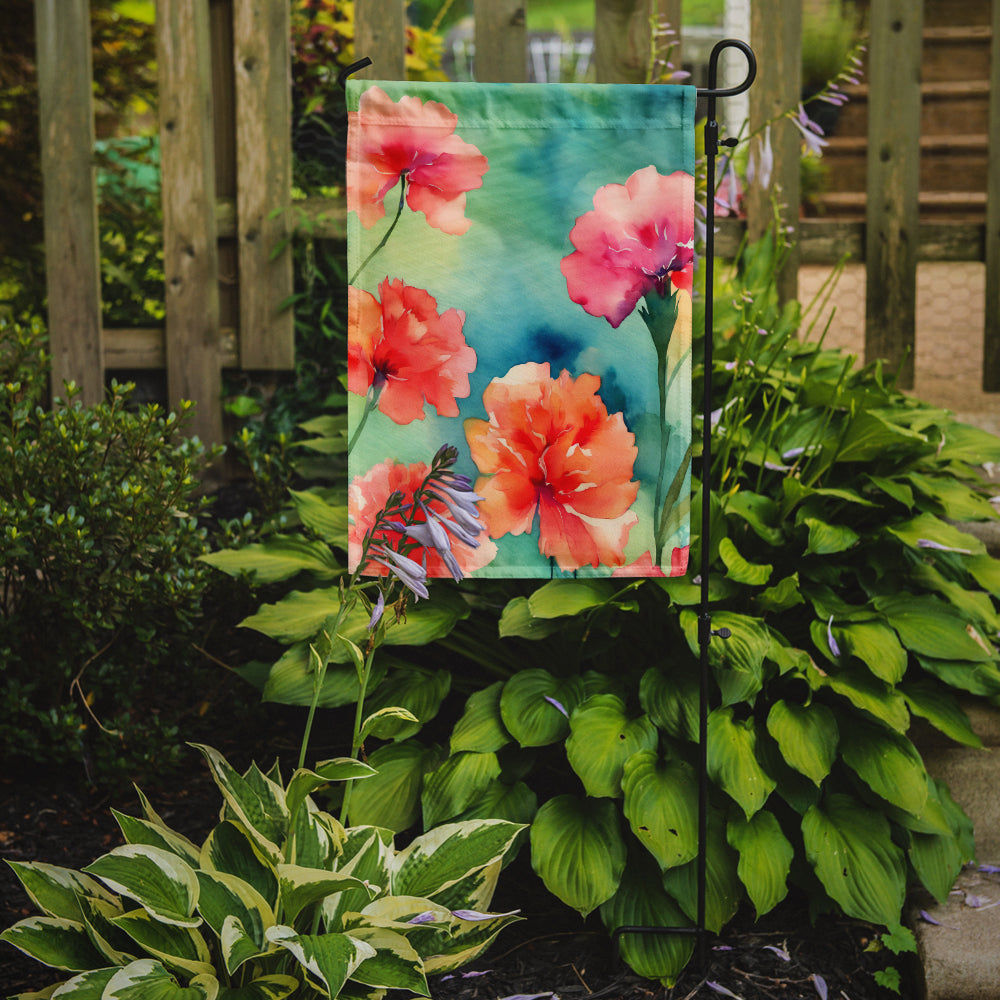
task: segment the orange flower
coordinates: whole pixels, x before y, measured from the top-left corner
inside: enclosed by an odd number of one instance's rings
[[[356,210],[362,226],[369,228],[385,215],[384,196],[403,178],[405,183],[406,201],[412,210],[424,213],[430,225],[446,233],[459,235],[467,231],[471,223],[465,218],[466,192],[482,186],[482,177],[488,169],[488,161],[475,145],[466,142],[454,134],[458,119],[446,106],[434,101],[423,103],[416,97],[405,96],[395,103],[380,87],[372,86],[361,95],[358,111],[348,114],[352,125],[362,124],[364,128],[350,128],[347,164],[347,188],[356,197],[351,206]]]
[[[349,566],[353,572],[361,559],[365,535],[374,528],[376,520],[394,492],[401,493],[403,505],[413,504],[415,492],[419,491],[431,468],[424,463],[400,464],[388,459],[353,479],[348,489],[349,530],[348,535]],[[496,556],[497,546],[481,532],[477,548],[456,539],[449,549],[464,575],[489,563]],[[454,576],[437,548],[418,546],[406,550],[407,557],[425,566],[428,577],[449,577]],[[452,521],[453,513],[443,501],[429,497],[424,506],[443,521]],[[403,532],[384,531],[378,536],[387,547],[397,551],[405,540]],[[389,568],[370,559],[364,573],[371,575],[388,575]],[[427,517],[420,511],[414,518],[415,523],[423,523]]]
[[[482,396],[489,420],[467,419],[464,426],[472,457],[482,474],[475,488],[485,498],[479,506],[492,538],[532,531],[536,508],[539,515],[539,549],[545,557],[555,558],[561,570],[572,571],[586,565],[621,565],[630,530],[638,518],[630,509],[638,493],[638,483],[631,481],[637,450],[620,412],[610,415],[598,394],[600,377],[585,373],[574,380],[565,369],[556,380],[551,378],[549,364],[527,363],[513,367],[504,377],[492,380]]]
[[[399,425],[424,418],[424,401],[434,406],[439,416],[458,416],[456,397],[467,397],[470,392],[468,375],[476,368],[476,353],[466,342],[463,331],[465,312],[452,308],[439,315],[436,300],[426,291],[386,278],[379,286],[380,300],[360,289],[349,287],[351,321],[348,339],[348,387],[350,392],[365,396],[374,385],[378,408]]]

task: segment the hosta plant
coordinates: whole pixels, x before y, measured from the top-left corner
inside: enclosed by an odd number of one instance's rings
[[[339,758],[297,770],[285,784],[276,767],[265,773],[254,765],[241,775],[215,750],[201,746],[224,802],[218,823],[200,846],[167,826],[141,794],[142,819],[115,813],[126,841],[79,872],[42,863],[10,863],[40,913],[6,929],[0,938],[64,974],[64,982],[34,996],[86,1000],[277,1000],[285,997],[380,998],[391,988],[428,996],[427,975],[454,969],[478,955],[517,914],[488,912],[502,861],[522,827],[499,820],[446,824],[397,850],[391,831],[373,826],[346,827],[317,807],[311,795],[330,782],[369,779],[373,769],[352,758]]]

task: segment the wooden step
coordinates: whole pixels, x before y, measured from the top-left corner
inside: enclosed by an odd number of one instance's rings
[[[986,190],[988,178],[988,144],[986,135],[924,136],[920,137],[920,188],[927,191]],[[829,166],[829,178],[833,191],[861,191],[866,187],[868,144],[867,138],[859,136],[832,136],[824,150],[824,158]]]
[[[934,192],[924,191],[919,194],[919,211],[921,219],[973,222],[981,223],[985,217],[986,203],[986,192]],[[815,200],[825,217],[864,220],[866,215],[867,197],[863,191],[849,192],[830,192],[817,196]]]
[[[990,51],[992,32],[990,25],[958,26],[927,27],[923,34],[923,52],[921,64],[921,78],[926,83],[962,80],[988,80],[990,75]]]

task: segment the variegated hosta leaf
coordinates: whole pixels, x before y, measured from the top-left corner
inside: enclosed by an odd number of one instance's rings
[[[561,795],[550,799],[539,809],[530,831],[532,865],[550,891],[564,902],[585,916],[614,894],[619,885],[626,861],[626,847],[621,835],[616,804],[608,800]]]
[[[732,707],[713,709],[708,720],[707,766],[710,778],[739,804],[748,818],[761,808],[777,784],[760,766],[756,754],[756,734],[752,717],[740,722],[734,719]]]
[[[296,770],[289,782],[285,795],[286,808],[293,816],[306,798],[318,789],[333,781],[351,780],[372,777],[377,773],[373,767],[353,758],[335,758],[317,764],[313,770],[303,768]]]
[[[466,908],[484,911],[489,909],[497,886],[500,873],[507,859],[507,855],[486,866],[480,868],[435,894],[434,900],[450,910]],[[523,826],[516,836],[515,841],[520,838],[524,831]]]
[[[658,730],[647,715],[631,720],[626,714],[624,701],[613,695],[593,695],[576,708],[571,715],[570,724],[571,733],[566,742],[566,754],[571,767],[581,780],[588,795],[596,797],[620,798],[623,767],[627,759],[637,751],[654,749],[658,741]]]
[[[386,892],[389,884],[391,860],[393,850],[391,832],[373,827],[352,827],[347,832],[337,869],[341,874],[350,875],[360,880],[365,887],[345,890],[324,899],[322,903],[324,925],[327,930],[344,930],[342,923],[343,914],[352,911],[359,911],[369,904],[372,892]]]
[[[60,985],[53,992],[51,987],[43,993],[21,994],[11,1000],[27,999],[28,997],[39,998],[52,996],[56,1000],[101,1000],[104,994],[105,987],[119,970],[118,966],[87,971],[71,978]]]
[[[334,868],[344,839],[344,829],[334,817],[317,809],[309,798],[294,815],[289,840],[285,846],[286,861],[310,868],[329,869]]]
[[[184,971],[188,975],[210,974],[214,970],[207,944],[201,934],[194,929],[160,922],[150,916],[145,910],[138,909],[113,918],[112,923],[124,932],[149,954],[161,960],[166,966]]]
[[[80,899],[85,924],[92,942],[105,958],[105,964],[119,966],[123,966],[140,957],[139,950],[133,940],[116,927],[113,921],[124,912],[120,902],[110,903],[103,899],[87,896]]]
[[[375,894],[359,878],[336,871],[326,871],[285,864],[279,864],[277,868],[279,879],[282,909],[285,919],[294,921],[304,908],[333,894],[349,889],[360,889],[370,893],[369,899]]]
[[[623,810],[634,834],[664,870],[686,863],[696,856],[698,851],[697,782],[690,765],[676,760],[661,761],[655,752],[648,750],[634,754],[625,764],[622,783],[624,794]]]
[[[159,848],[175,854],[192,867],[197,866],[200,850],[188,838],[162,825],[150,821],[129,816],[113,809],[111,810],[127,842],[131,844],[142,844]]]
[[[185,927],[196,927],[202,921],[195,913],[199,890],[197,877],[192,867],[172,852],[142,844],[126,844],[113,850],[86,867],[85,871],[98,877],[112,890],[138,902],[151,916],[164,923]]]
[[[505,683],[500,700],[501,715],[504,726],[523,747],[548,745],[564,738],[569,731],[569,716],[585,695],[580,677],[560,678],[541,668],[519,671]]]
[[[750,820],[738,816],[730,820],[727,829],[728,843],[740,853],[737,872],[759,917],[768,912],[788,894],[787,879],[794,854],[794,849],[783,833],[775,816],[770,811],[760,810]]]
[[[249,938],[256,953],[266,950],[264,931],[276,922],[273,910],[264,898],[248,883],[226,873],[198,871],[200,894],[198,908],[207,923],[221,940],[227,920],[237,920],[243,937]],[[226,950],[227,971],[231,974],[249,956],[243,955],[236,964],[230,965],[231,948]],[[241,946],[241,953],[246,950]]]
[[[510,742],[511,738],[503,724],[500,708],[500,696],[504,685],[502,681],[498,681],[473,694],[468,699],[462,716],[455,725],[451,736],[450,749],[452,754],[462,751],[495,752]]]
[[[365,942],[342,933],[331,933],[319,935],[298,935],[290,926],[276,925],[266,932],[269,941],[289,951],[312,980],[326,989],[331,997],[337,996],[347,980],[364,961],[375,956],[375,949]]]
[[[488,786],[499,777],[501,769],[495,753],[461,752],[450,756],[434,771],[426,775],[421,798],[424,826],[429,828],[454,818],[472,804],[478,800]]]
[[[416,741],[406,741],[381,747],[369,756],[369,762],[378,772],[374,777],[353,786],[350,803],[350,825],[369,825],[387,828],[395,832],[401,832],[414,824],[420,816],[420,795],[425,772],[438,764],[439,756],[435,750],[423,746]]]
[[[375,950],[375,955],[363,961],[351,975],[350,979],[368,986],[389,989],[404,989],[422,996],[430,996],[421,957],[403,935],[389,929],[370,926],[360,926],[350,932],[352,938],[366,942]]]
[[[251,885],[273,908],[277,905],[278,893],[277,875],[273,866],[250,836],[243,825],[232,821],[224,821],[216,826],[202,846],[199,868],[206,871],[217,871],[232,875]]]
[[[300,985],[300,980],[288,975],[273,974],[259,977],[250,982],[238,987],[223,987],[219,994],[217,1000],[283,1000],[293,995]]]
[[[187,987],[180,986],[174,976],[158,962],[143,958],[116,972],[105,988],[101,1000],[216,1000],[219,994],[219,982],[210,974],[196,976]]]
[[[454,922],[450,933],[431,954],[424,958],[424,969],[427,974],[439,974],[457,969],[476,959],[487,949],[502,929],[512,923],[522,919],[516,911],[502,914],[478,914],[475,919],[466,919],[464,915],[470,911],[453,910]]]
[[[842,757],[849,767],[877,794],[906,812],[919,815],[924,808],[928,794],[927,774],[920,755],[907,737],[859,719],[853,719],[849,739],[845,739],[841,748]]]
[[[467,876],[499,861],[510,848],[522,826],[501,820],[481,820],[446,824],[419,836],[394,858],[391,879],[391,893],[432,898]]]
[[[20,921],[0,933],[0,941],[5,941],[42,963],[55,968],[74,972],[102,967],[107,963],[93,945],[82,923],[64,918],[41,916],[33,916]]]
[[[83,917],[79,897],[86,895],[113,903],[117,900],[96,879],[75,870],[38,862],[8,861],[9,865],[36,907],[46,915],[78,921]]]
[[[674,900],[663,889],[654,862],[637,856],[630,859],[616,893],[600,907],[600,915],[607,930],[612,933],[619,927],[649,926],[656,927],[688,927],[692,924]],[[688,934],[626,934],[619,936],[620,955],[637,974],[672,986],[692,955],[695,936]]]
[[[767,719],[767,730],[779,745],[784,760],[792,767],[809,778],[818,786],[829,773],[835,759],[839,736],[839,731],[833,712],[826,706],[818,702],[802,705],[778,699],[772,706]]]
[[[195,744],[205,757],[228,808],[250,833],[266,857],[273,863],[277,863],[281,854],[279,846],[286,836],[289,817],[283,789],[258,771],[251,770],[246,777],[239,775],[217,751],[208,746]]]
[[[905,866],[901,849],[893,843],[889,823],[881,813],[865,806],[847,794],[831,794],[820,804],[810,808],[803,819],[802,828],[806,855],[827,892],[849,916],[883,925],[892,925],[899,922],[905,891]]]
[[[727,843],[724,816],[712,810],[709,815],[707,829],[706,864],[705,927],[717,934],[733,916],[744,896],[744,890],[737,874],[737,856]],[[693,921],[697,919],[698,901],[697,859],[684,865],[670,869],[662,874],[663,887],[678,903],[687,916]]]

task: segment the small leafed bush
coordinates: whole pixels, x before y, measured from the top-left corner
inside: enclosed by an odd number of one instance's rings
[[[225,803],[219,822],[200,846],[166,826],[142,795],[143,819],[114,813],[127,841],[79,872],[46,864],[14,862],[11,866],[42,915],[26,918],[3,932],[1,938],[52,968],[74,974],[59,987],[58,996],[115,1000],[144,997],[237,1000],[325,997],[379,998],[390,988],[429,997],[426,975],[453,970],[478,956],[517,913],[487,913],[503,860],[522,827],[499,820],[448,824],[397,850],[390,831],[370,826],[344,827],[309,796],[332,781],[369,779],[374,770],[353,758],[339,758],[296,770],[285,786],[276,767],[265,773],[255,765],[241,775],[215,750],[201,746]]]
[[[92,773],[120,769],[143,756],[176,753],[176,730],[156,712],[156,690],[192,660],[185,640],[197,622],[207,575],[197,557],[207,550],[205,530],[198,525],[197,476],[208,458],[205,447],[185,433],[187,406],[167,415],[157,406],[130,407],[130,386],[113,384],[104,403],[82,406],[76,387],[67,384],[65,398],[44,409],[46,363],[38,324],[0,324],[0,709],[0,739],[5,759],[57,764],[83,760]]]

